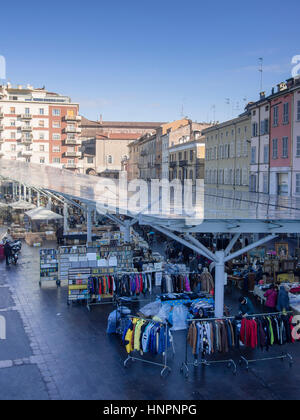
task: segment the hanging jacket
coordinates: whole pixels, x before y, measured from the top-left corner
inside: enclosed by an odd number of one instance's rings
[[[265,306],[272,309],[276,308],[278,294],[276,290],[274,289],[269,289],[264,295],[267,299],[266,298]]]

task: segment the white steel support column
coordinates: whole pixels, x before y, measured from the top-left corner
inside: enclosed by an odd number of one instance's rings
[[[41,192],[37,191],[37,207],[40,207],[40,193]]]
[[[187,240],[191,242],[198,247],[203,250],[204,253],[205,251],[205,255],[203,254],[205,256],[209,259],[215,260],[214,259],[215,257],[213,253],[209,250],[195,238],[192,236],[188,234],[186,234],[185,237]]]
[[[224,316],[224,298],[225,276],[225,260],[224,262],[225,252],[223,251],[216,251],[215,255],[217,259],[215,270],[215,316],[216,318],[220,318]]]
[[[64,235],[68,234],[68,204],[66,203],[64,203],[63,213],[64,219]]]
[[[53,209],[52,208],[52,198],[50,197],[48,197],[47,208],[49,210]]]
[[[27,195],[27,186],[26,188],[25,184],[23,184],[23,197],[24,201],[26,201]]]
[[[87,244],[91,243],[92,241],[92,208],[89,206],[87,206],[87,213],[86,211],[87,219]]]
[[[29,203],[32,203],[32,190],[29,186],[28,191],[28,199]]]
[[[238,240],[240,236],[240,233],[238,233],[234,235],[230,242],[225,250],[225,255],[228,255],[233,248],[236,243]]]

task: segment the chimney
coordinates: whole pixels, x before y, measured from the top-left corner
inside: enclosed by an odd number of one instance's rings
[[[102,126],[103,122],[103,117],[101,113],[100,115],[100,123]]]
[[[263,91],[264,92],[260,92],[260,97],[261,101],[263,99],[265,99],[265,92]]]

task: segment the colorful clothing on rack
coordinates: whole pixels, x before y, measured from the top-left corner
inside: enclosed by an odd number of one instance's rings
[[[153,355],[165,353],[170,344],[170,332],[164,323],[163,324],[150,320],[143,319],[137,318],[131,318],[128,322],[123,334],[122,340],[125,345],[128,354],[134,351],[139,351],[141,354],[149,352],[153,354]]]
[[[125,274],[121,275],[116,278],[116,294],[119,296],[138,296],[141,294],[152,293],[152,274],[146,273],[131,273],[129,274]]]
[[[114,276],[108,276],[102,275],[104,276],[90,277],[89,276],[88,283],[88,290],[90,295],[113,295],[115,290],[115,285]]]

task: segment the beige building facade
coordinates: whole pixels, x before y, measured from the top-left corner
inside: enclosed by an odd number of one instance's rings
[[[174,146],[169,148],[169,180],[172,181],[177,179],[183,182],[187,179],[190,179],[195,186],[197,179],[204,179],[205,153],[205,138],[200,136],[198,139],[190,141],[183,142]]]
[[[201,132],[205,137],[205,144],[206,148],[205,155],[205,184],[210,187],[214,187],[218,188],[245,191],[249,190],[250,153],[251,149],[251,117],[248,111],[238,117],[220,124],[215,125]]]

